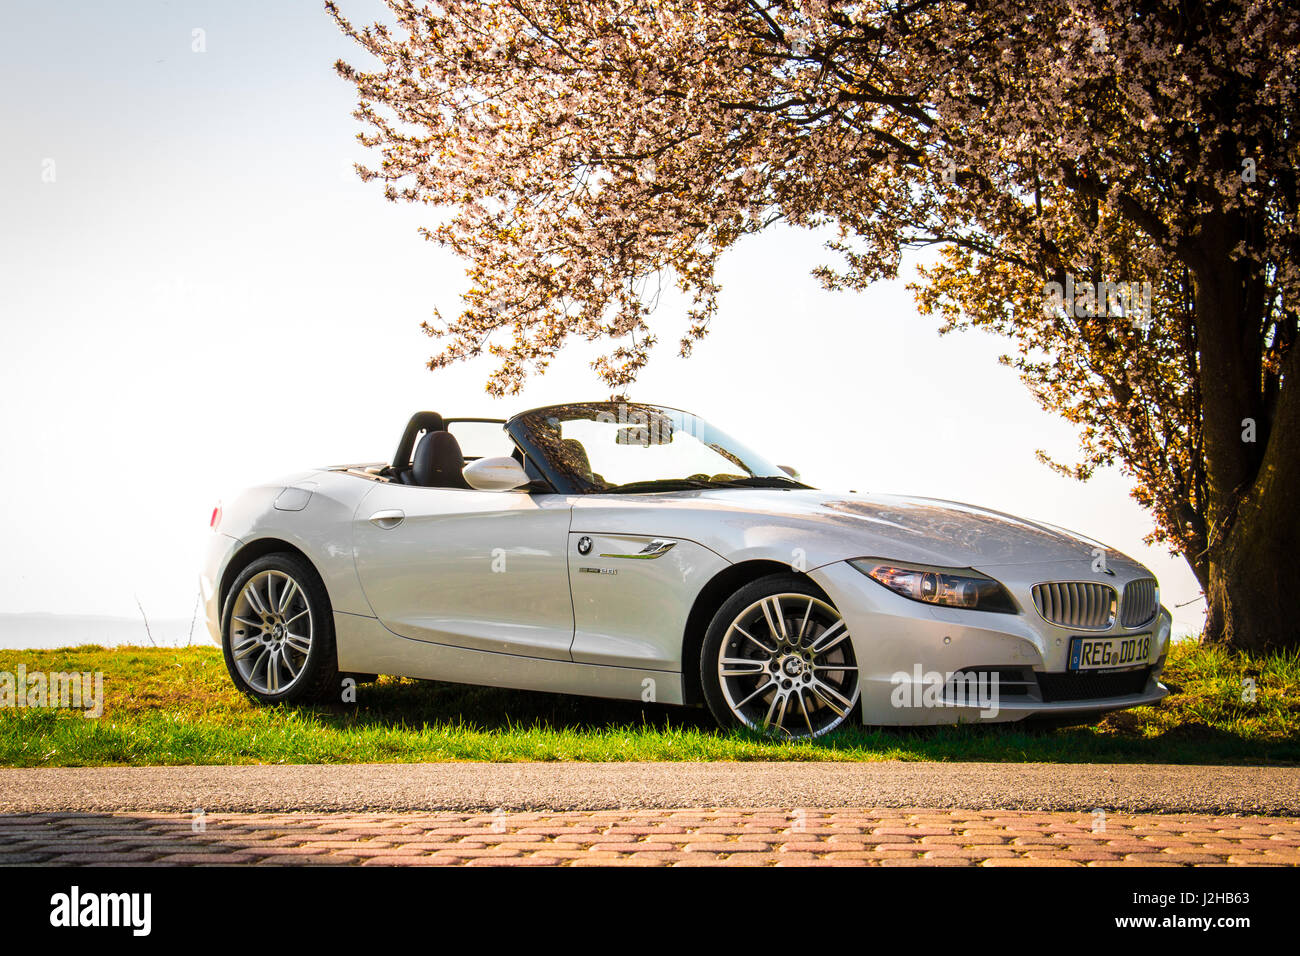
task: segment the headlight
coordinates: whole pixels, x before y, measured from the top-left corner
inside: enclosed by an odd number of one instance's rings
[[[849,560],[851,565],[880,584],[905,597],[927,604],[1005,613],[1017,613],[1017,607],[1007,590],[996,580],[979,574],[970,569],[954,569],[917,565],[907,565],[867,558]]]

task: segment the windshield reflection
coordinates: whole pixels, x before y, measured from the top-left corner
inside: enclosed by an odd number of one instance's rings
[[[807,488],[776,465],[701,418],[684,411],[661,406],[626,402],[597,402],[551,406],[522,413],[509,421],[506,428],[555,489],[563,493],[641,493],[716,488]]]

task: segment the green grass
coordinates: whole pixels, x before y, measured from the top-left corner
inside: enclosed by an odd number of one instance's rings
[[[670,707],[386,678],[358,689],[358,704],[329,707],[256,707],[233,688],[217,648],[81,648],[0,652],[0,672],[103,671],[106,709],[98,720],[67,711],[0,708],[0,766],[43,766],[454,761],[840,760],[962,760],[1075,762],[1300,763],[1300,655],[1252,657],[1182,642],[1174,646],[1164,679],[1174,693],[1157,705],[1116,713],[1090,725],[1060,729],[984,726],[884,731],[849,728],[814,743],[787,745],[744,733],[718,733],[703,712]],[[1242,678],[1255,679],[1255,701],[1242,701]]]

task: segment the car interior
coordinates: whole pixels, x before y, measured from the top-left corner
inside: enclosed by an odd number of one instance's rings
[[[467,462],[476,460],[476,456],[465,457],[459,441],[451,430],[457,423],[483,423],[505,425],[505,420],[474,418],[445,418],[437,412],[421,411],[412,416],[407,424],[391,463],[376,473],[395,483],[429,487],[469,489],[470,485],[464,479],[462,471]],[[516,446],[510,454],[524,466],[525,472],[534,482],[544,482],[542,475]]]

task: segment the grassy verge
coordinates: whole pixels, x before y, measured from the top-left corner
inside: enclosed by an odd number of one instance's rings
[[[0,672],[104,672],[105,708],[99,720],[68,711],[0,708],[0,766],[554,760],[967,760],[1079,762],[1300,763],[1300,656],[1251,657],[1183,643],[1173,648],[1164,680],[1174,692],[1160,704],[1117,713],[1089,725],[1055,730],[992,726],[885,731],[847,729],[815,743],[785,745],[743,733],[719,733],[701,712],[679,708],[385,678],[359,688],[357,704],[312,708],[255,706],[233,689],[218,650],[211,648],[158,649],[81,647],[55,650],[0,651]],[[1244,678],[1254,680],[1254,701],[1242,700]]]

